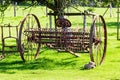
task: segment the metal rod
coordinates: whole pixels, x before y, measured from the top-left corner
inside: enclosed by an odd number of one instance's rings
[[[119,40],[119,25],[120,27],[119,22],[119,16],[120,18],[119,14],[120,14],[119,6],[118,4],[117,16],[117,40]]]
[[[86,14],[84,13],[64,13],[64,15],[73,16],[77,16],[84,15]],[[52,16],[57,15],[59,14],[56,13],[48,13],[48,15],[54,15]],[[94,13],[89,13],[87,14],[85,15],[97,15]]]

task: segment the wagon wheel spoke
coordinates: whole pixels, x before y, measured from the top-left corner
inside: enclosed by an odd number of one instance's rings
[[[31,61],[29,60],[34,60],[35,51],[37,47],[38,46],[34,43],[30,43],[32,42],[28,43],[27,48],[30,50],[28,50],[24,53],[24,57],[25,59]]]
[[[35,33],[33,32],[27,32],[30,30],[34,30],[39,28],[40,30],[40,24],[38,18],[33,14],[28,14],[23,20],[20,27],[19,36],[19,44],[20,48],[19,46],[20,54],[20,55],[23,61],[31,61],[35,59],[36,59],[37,56],[40,50],[40,43],[36,43],[34,39],[31,37],[35,37]]]
[[[95,62],[97,66],[98,65],[102,64],[102,63],[104,60],[106,54],[107,40],[107,34],[106,25],[104,20],[102,16],[97,16],[99,17],[95,17],[93,23],[91,27],[90,34],[90,40],[89,44],[90,52],[90,57],[91,61]]]

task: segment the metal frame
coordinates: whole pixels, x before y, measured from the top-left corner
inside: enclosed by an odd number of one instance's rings
[[[10,50],[6,52],[18,52],[19,51],[18,48],[18,26],[11,26],[10,24],[6,24],[8,25],[0,26],[1,28],[1,35],[2,47],[2,51],[1,51],[3,56],[5,56],[5,51],[6,53],[5,48],[9,47],[10,48],[16,47],[18,49],[14,50]],[[16,41],[16,46],[8,45],[6,45],[6,40],[9,39],[15,39]],[[16,36],[14,36],[11,34],[12,30],[11,28],[15,28],[16,32],[15,30],[16,33]],[[4,31],[4,29],[8,29],[8,32],[5,33],[9,35],[7,36],[5,36]]]
[[[119,21],[120,17],[120,11],[119,6],[118,4],[117,15],[117,40],[120,40],[120,30],[119,32],[120,26],[120,19]]]

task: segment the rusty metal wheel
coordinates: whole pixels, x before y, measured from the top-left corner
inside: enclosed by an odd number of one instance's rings
[[[19,44],[20,55],[23,61],[31,61],[35,59],[36,59],[37,55],[39,54],[40,48],[40,43],[35,43],[37,42],[33,41],[33,38],[32,38],[34,34],[35,33],[30,34],[32,33],[28,32],[29,30],[40,29],[40,24],[38,18],[33,14],[29,14],[27,15],[26,15],[24,19],[22,21],[20,26],[19,35],[19,40],[18,44]]]
[[[107,33],[106,24],[104,18],[101,16],[95,16],[91,27],[90,34],[90,40],[89,45],[90,53],[90,57],[91,61],[95,62],[97,66],[98,65],[102,64],[102,63],[104,60],[106,55],[107,41]]]

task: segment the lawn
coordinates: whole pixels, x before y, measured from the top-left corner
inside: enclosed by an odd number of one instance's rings
[[[8,53],[11,54],[4,59],[0,61],[0,80],[97,80],[120,80],[120,57],[119,59],[120,53],[120,41],[115,37],[117,37],[116,30],[116,24],[117,17],[116,10],[114,7],[113,12],[113,17],[110,18],[109,13],[109,11],[107,12],[105,16],[104,15],[107,25],[108,37],[107,54],[104,62],[102,65],[90,70],[84,70],[83,68],[84,64],[88,63],[90,61],[89,54],[80,54],[80,57],[76,58],[76,57],[68,53],[64,52],[60,53],[59,54],[57,50],[55,50],[44,47],[41,48],[41,54],[39,54],[38,58],[36,61],[26,62],[24,63],[21,58],[20,59],[19,53]],[[28,12],[30,8],[23,11],[24,7],[19,6],[17,12],[17,17],[13,17],[13,11],[12,7],[8,8],[8,9],[5,13],[5,17],[3,22],[2,24],[10,23],[13,25],[17,25]],[[45,7],[34,7],[33,6],[31,14],[32,13],[36,14],[39,18],[42,26],[46,26],[46,24],[49,24],[49,20],[48,16],[46,19],[45,11]],[[106,8],[96,8],[95,12],[99,13],[97,14],[102,14],[105,12]],[[74,25],[77,25],[79,22],[79,20],[76,20],[76,17],[73,18],[69,17],[73,22]]]

